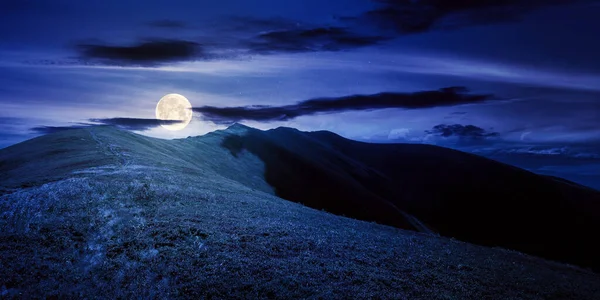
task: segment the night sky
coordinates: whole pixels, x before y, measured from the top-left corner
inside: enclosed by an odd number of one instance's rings
[[[555,0],[450,0],[303,0],[135,1],[109,0],[69,1],[0,0],[0,148],[49,132],[92,124],[114,124],[152,137],[177,138],[200,135],[238,122],[261,129],[285,126],[306,130],[329,130],[351,139],[382,143],[430,143],[480,154],[539,173],[557,176],[600,189],[600,2]],[[194,107],[194,119],[185,130],[173,132],[160,127],[153,112],[159,99],[170,92],[185,95]]]

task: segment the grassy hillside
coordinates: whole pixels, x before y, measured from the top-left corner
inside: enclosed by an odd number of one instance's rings
[[[4,191],[0,201],[0,298],[32,298],[49,297],[72,298],[301,298],[321,299],[344,298],[432,299],[600,299],[600,277],[593,272],[503,249],[482,247],[450,239],[342,217],[279,198],[263,177],[266,167],[262,160],[245,150],[239,150],[234,157],[229,150],[220,146],[232,134],[245,134],[246,128],[235,128],[201,137],[170,141],[149,138],[108,127],[95,127],[57,133],[0,150],[0,172]],[[19,160],[19,152],[27,153],[27,159]],[[60,147],[63,156],[54,151]]]
[[[318,208],[364,220],[371,220],[401,228],[414,229],[415,225],[401,222],[403,216],[416,217],[426,227],[443,235],[483,245],[503,247],[600,270],[599,246],[591,237],[600,231],[600,192],[546,177],[475,155],[436,146],[409,144],[371,144],[348,140],[329,132],[304,133],[290,128],[278,128],[264,132],[250,129],[246,134],[228,136],[223,145],[235,153],[245,148],[265,161],[266,171],[265,178],[273,186],[280,197]]]
[[[594,268],[600,272],[600,259],[597,255],[600,250],[597,243],[589,237],[600,231],[600,192],[567,181],[538,175],[509,165],[458,151],[427,145],[374,145],[347,140],[340,137],[322,137],[332,133],[314,133],[323,141],[327,141],[334,149],[364,164],[381,172],[394,183],[395,191],[384,196],[401,208],[415,215],[444,235],[484,245],[496,245]]]

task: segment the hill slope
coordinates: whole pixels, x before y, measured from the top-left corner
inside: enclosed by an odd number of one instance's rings
[[[349,298],[437,299],[458,298],[556,298],[596,299],[600,297],[600,277],[592,272],[507,250],[483,247],[445,238],[342,217],[283,200],[273,194],[281,192],[268,184],[269,165],[250,151],[224,149],[232,136],[244,137],[254,130],[238,126],[201,137],[169,141],[150,138],[107,127],[96,127],[59,132],[0,150],[0,183],[3,188],[0,204],[0,293],[3,298],[26,298],[47,296],[99,298],[132,297],[154,298],[205,297],[230,298]],[[331,177],[338,173],[337,162],[320,161]],[[325,147],[334,146],[306,133]],[[310,157],[310,149],[302,149],[303,158]],[[280,162],[286,162],[289,154],[282,154]],[[318,159],[334,159],[326,155]]]
[[[279,128],[265,132],[250,129],[239,135],[229,135],[223,145],[231,150],[233,155],[244,148],[260,157],[266,164],[266,179],[276,190],[280,197],[337,213],[412,230],[411,226],[388,220],[390,216],[368,206],[380,201],[396,207],[396,211],[406,212],[421,220],[425,226],[441,234],[478,244],[508,248],[600,270],[600,249],[591,237],[600,232],[600,192],[536,174],[475,155],[430,145],[402,144],[370,144],[345,139],[330,132],[302,132],[289,128]]]

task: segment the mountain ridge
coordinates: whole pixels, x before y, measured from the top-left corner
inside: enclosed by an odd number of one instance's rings
[[[227,128],[192,138],[169,140],[153,139],[108,126],[74,129],[73,133],[91,132],[90,137],[78,153],[100,142],[93,132],[113,132],[124,140],[153,141],[148,153],[159,156],[172,152],[169,165],[185,171],[218,169],[218,173],[224,177],[295,202],[337,214],[407,229],[440,234],[483,245],[505,247],[598,269],[600,263],[593,253],[597,250],[585,237],[598,228],[598,193],[559,180],[551,179],[508,165],[474,155],[433,145],[407,144],[373,144],[350,140],[328,131],[303,132],[293,128],[283,127],[263,131],[237,123]],[[211,149],[213,160],[203,160],[196,147]],[[104,160],[123,159],[111,153],[111,147],[103,146]],[[249,166],[236,155],[256,156]],[[18,178],[5,170],[0,179],[5,182],[7,177]],[[90,164],[83,155],[75,164]],[[227,149],[232,157],[219,150],[216,146]],[[566,224],[554,222],[558,219],[566,220]],[[21,184],[29,185],[36,184],[34,180]],[[0,154],[0,168],[5,160]],[[578,245],[575,250],[565,244]],[[506,224],[505,216],[512,221]],[[125,142],[121,148],[129,148]],[[558,242],[554,234],[561,236]],[[59,148],[52,151],[61,153]],[[507,201],[513,206],[505,205]]]
[[[173,140],[156,139],[109,127],[95,127],[58,132],[0,150],[0,184],[5,190],[0,197],[0,291],[4,297],[92,297],[99,294],[109,297],[183,298],[188,297],[245,298],[400,298],[423,299],[468,298],[564,298],[595,299],[600,296],[600,277],[590,271],[508,250],[484,247],[446,238],[358,220],[307,207],[316,199],[283,199],[278,194],[288,192],[285,187],[268,179],[289,172],[294,176],[281,178],[303,185],[298,190],[303,196],[319,178],[310,173],[301,174],[307,164],[312,170],[326,174],[322,179],[326,183],[334,177],[339,187],[359,191],[381,188],[380,195],[395,192],[368,179],[394,176],[385,169],[373,173],[368,158],[357,160],[345,143],[293,130],[262,131],[237,125],[231,131],[223,130],[192,138]],[[342,199],[359,195],[346,191],[340,194],[334,189],[330,196]],[[371,203],[355,202],[366,211]],[[339,155],[341,146],[349,155]],[[369,196],[379,202],[380,196]]]
[[[384,215],[365,215],[362,208],[357,212],[341,208],[347,203],[373,203],[377,201],[359,193],[363,190],[400,211],[395,218],[402,218],[405,213],[422,221],[428,229],[432,228],[440,234],[483,245],[505,247],[564,261],[573,262],[597,269],[600,264],[594,253],[600,251],[588,237],[600,228],[600,193],[535,174],[531,172],[472,154],[432,145],[404,144],[371,144],[349,140],[337,135],[324,132],[303,132],[283,127],[263,132],[247,131],[242,136],[234,135],[228,137],[222,144],[234,153],[246,148],[266,163],[266,180],[277,189],[277,196],[300,203],[312,198],[309,206],[406,229],[416,229],[409,224],[391,221]],[[291,173],[305,175],[286,181],[282,169],[295,169]],[[305,188],[301,191],[294,187],[289,187],[288,182],[304,182]],[[322,180],[313,180],[321,172],[325,172]],[[287,155],[282,161],[272,157]],[[347,188],[353,191],[345,194],[341,192]],[[330,185],[336,179],[338,184]]]

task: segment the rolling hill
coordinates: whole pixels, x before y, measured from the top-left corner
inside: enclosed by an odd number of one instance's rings
[[[279,128],[264,132],[249,128],[243,135],[229,135],[222,144],[234,154],[245,148],[262,159],[266,167],[265,178],[275,189],[278,196],[335,213],[407,229],[418,229],[412,224],[402,224],[399,220],[417,218],[422,226],[442,235],[482,245],[503,247],[600,270],[600,249],[591,237],[600,232],[600,192],[565,181],[540,175],[478,156],[437,146],[416,144],[371,144],[349,140],[329,132],[302,132],[289,128]],[[389,209],[379,202],[394,207]]]
[[[349,298],[436,299],[460,298],[535,299],[596,299],[600,297],[600,276],[587,269],[552,261],[556,260],[591,268],[598,266],[592,241],[598,229],[597,192],[465,153],[427,145],[383,145],[358,143],[327,132],[301,132],[287,127],[263,131],[236,124],[228,129],[186,139],[166,140],[150,138],[108,126],[96,126],[46,135],[0,150],[0,295],[4,298],[60,297],[73,298],[311,298],[316,299]]]

